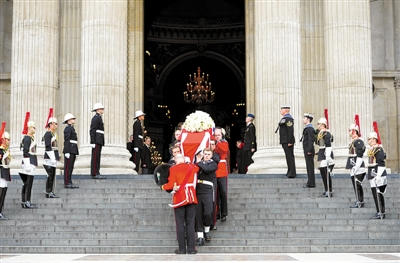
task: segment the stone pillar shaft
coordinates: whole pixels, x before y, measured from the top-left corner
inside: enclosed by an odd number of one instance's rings
[[[324,4],[325,18],[325,29],[324,27],[325,39],[326,73],[328,93],[328,107],[330,114],[330,127],[335,139],[334,148],[346,148],[349,142],[348,128],[354,121],[354,115],[359,113],[360,117],[362,134],[366,135],[372,128],[372,80],[371,57],[371,37],[369,0],[355,0],[337,1],[325,0]]]
[[[45,124],[49,108],[53,107],[57,113],[56,97],[58,86],[58,54],[59,32],[59,0],[37,1],[32,1],[14,0],[13,5],[12,67],[11,72],[11,111],[10,109],[11,143],[12,147],[19,152],[19,147],[25,114],[28,110],[31,114],[31,120],[36,122],[36,135],[38,143],[45,130]]]
[[[255,163],[249,167],[249,173],[264,173],[282,171],[284,166],[284,153],[279,144],[279,136],[274,133],[276,127],[280,119],[280,106],[283,104],[291,105],[291,112],[295,119],[295,136],[298,141],[302,126],[301,125],[302,116],[301,107],[301,63],[300,34],[300,0],[287,1],[269,0],[271,1],[255,0],[254,5],[254,22],[255,38],[254,42],[255,76],[255,108],[257,136],[257,146],[258,150],[253,157]],[[275,164],[270,160],[276,159]]]
[[[89,146],[90,142],[89,130],[92,116],[95,114],[91,112],[94,103],[101,102],[105,107],[105,113],[103,117],[105,128],[105,141],[106,147],[103,152],[102,168],[109,168],[108,172],[124,172],[123,168],[129,168],[126,172],[133,173],[131,169],[133,165],[129,160],[130,154],[126,149],[127,121],[127,49],[127,0],[113,1],[102,1],[82,0],[81,57],[81,113],[79,123],[79,139],[82,150],[82,155],[89,156],[91,150]],[[82,157],[80,163],[86,165],[87,159]],[[117,163],[121,171],[113,169]]]
[[[255,100],[255,72],[254,67],[255,69],[254,50],[254,24],[255,0],[245,0],[245,15],[246,23],[245,21],[246,31],[246,109],[247,113],[255,113],[255,109],[256,105]]]

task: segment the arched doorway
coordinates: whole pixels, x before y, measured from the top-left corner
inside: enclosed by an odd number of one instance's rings
[[[178,123],[184,121],[186,115],[198,109],[208,112],[213,118],[218,126],[226,127],[234,150],[234,142],[241,137],[241,129],[244,125],[246,93],[245,88],[245,50],[244,5],[243,1],[227,1],[223,0],[215,1],[206,0],[199,5],[197,1],[183,0],[169,1],[158,6],[155,0],[145,1],[145,44],[144,109],[148,114],[145,125],[149,134],[155,141],[165,160],[169,158],[168,145],[171,141],[174,129]],[[214,102],[203,105],[197,105],[185,103],[183,95],[189,75],[194,73],[198,67],[209,74],[213,89],[216,94]]]

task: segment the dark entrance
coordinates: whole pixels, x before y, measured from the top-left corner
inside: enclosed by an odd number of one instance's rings
[[[145,125],[148,133],[163,154],[164,161],[169,158],[168,146],[172,139],[172,135],[177,124],[185,120],[185,116],[198,109],[208,112],[213,118],[217,126],[224,127],[227,131],[232,145],[231,149],[234,150],[235,141],[240,138],[245,116],[245,30],[244,21],[244,2],[240,0],[209,0],[203,1],[183,0],[167,1],[145,0],[145,57],[144,110],[148,114]],[[210,103],[200,105],[185,103],[183,93],[186,89],[189,74],[193,74],[200,65],[201,70],[209,74],[216,100]]]

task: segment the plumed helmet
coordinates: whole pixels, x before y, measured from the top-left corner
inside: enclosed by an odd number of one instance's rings
[[[323,125],[327,126],[327,119],[323,117],[318,120],[318,124],[325,124]]]

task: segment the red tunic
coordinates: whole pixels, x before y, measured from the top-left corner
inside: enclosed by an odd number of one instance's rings
[[[220,158],[220,162],[219,162],[217,171],[216,172],[216,177],[219,178],[228,176],[228,172],[227,159],[229,155],[229,145],[227,141],[221,141],[216,144],[215,152],[219,154]]]
[[[174,184],[178,186],[187,188],[187,195],[183,194],[177,194],[178,192],[173,195],[173,207],[185,201],[185,196],[192,199],[194,204],[197,204],[196,188],[197,178],[197,174],[199,170],[198,166],[193,164],[182,163],[182,164],[175,165],[170,168],[170,174],[168,179],[168,183],[164,184],[162,187],[163,190],[173,190]],[[189,171],[190,167],[192,167],[192,171],[190,172],[189,177],[185,186],[181,186],[186,176]]]

